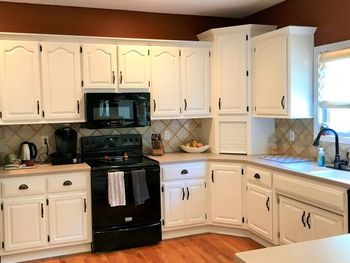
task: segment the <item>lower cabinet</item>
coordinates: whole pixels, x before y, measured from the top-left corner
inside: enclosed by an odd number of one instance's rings
[[[317,239],[342,234],[344,233],[344,217],[340,215],[300,202],[283,196],[281,196],[279,203],[279,219],[280,239],[280,243],[284,244],[293,243],[309,240]]]
[[[272,203],[272,192],[270,189],[266,189],[262,187],[248,183],[247,186],[247,224],[249,229],[257,233],[270,240],[272,240],[273,236]]]
[[[163,189],[164,193],[163,198],[164,206],[163,204],[164,212],[164,227],[167,228],[183,226],[187,225],[200,224],[204,223],[206,219],[206,214],[205,181],[203,178],[198,180],[191,180],[171,182],[167,182],[163,184]]]
[[[211,217],[211,221],[215,223],[233,225],[243,225],[243,204],[242,200],[243,176],[243,170],[242,166],[238,165],[212,164],[210,167],[210,193]]]

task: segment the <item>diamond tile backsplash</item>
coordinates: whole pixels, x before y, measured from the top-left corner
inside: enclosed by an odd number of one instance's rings
[[[313,135],[313,119],[295,119],[291,120],[285,119],[275,119],[275,135],[278,141],[278,145],[283,154],[288,155],[302,157],[315,160],[317,157],[318,150],[317,147],[312,146],[314,138]],[[326,158],[326,162],[333,162],[335,154],[335,150],[334,143],[325,142],[321,142],[319,147],[323,147],[325,152]],[[348,151],[350,151],[350,145],[340,144],[340,152],[341,158],[345,158]],[[292,129],[295,133],[295,142],[289,141],[289,133]]]
[[[201,119],[182,119],[180,120],[158,120],[152,121],[151,126],[147,127],[135,128],[109,129],[99,129],[95,130],[82,128],[80,124],[70,124],[78,133],[78,152],[80,152],[80,138],[83,136],[92,136],[137,133],[141,134],[143,139],[143,149],[146,154],[151,153],[151,137],[152,133],[161,133],[163,141],[165,152],[177,152],[181,151],[179,146],[193,139],[200,140]],[[54,133],[57,128],[62,127],[62,124],[37,124],[35,125],[10,125],[0,127],[0,158],[1,164],[4,164],[5,156],[13,153],[18,154],[20,144],[24,141],[29,141],[35,143],[39,151],[37,159],[39,161],[44,161],[46,158],[46,147],[41,145],[41,136],[49,136],[49,153],[55,152],[55,140]],[[168,142],[164,140],[164,133],[167,129],[170,135]]]

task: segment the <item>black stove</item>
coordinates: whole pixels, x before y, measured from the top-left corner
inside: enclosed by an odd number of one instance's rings
[[[91,166],[92,219],[93,235],[92,251],[99,252],[144,245],[156,243],[161,240],[160,189],[160,172],[159,163],[142,155],[142,137],[138,134],[124,134],[122,135],[96,136],[82,137],[81,140],[82,160]],[[108,179],[109,173],[117,172],[123,173],[125,205],[111,206],[109,202],[109,197],[108,193],[109,183]],[[141,203],[137,202],[140,189],[147,191],[147,195]],[[141,170],[142,179],[134,176],[139,176]],[[137,181],[138,185],[134,186]]]

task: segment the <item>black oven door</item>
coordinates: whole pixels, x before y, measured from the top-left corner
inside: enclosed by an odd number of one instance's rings
[[[160,222],[161,215],[160,202],[160,171],[159,166],[150,166],[143,168],[145,171],[145,182],[142,183],[142,186],[147,188],[148,196],[143,202],[138,201],[134,190],[132,169],[119,169],[119,171],[124,171],[125,194],[126,200],[126,205],[111,207],[108,198],[108,171],[92,171],[91,177],[92,183],[92,201],[93,223],[93,229],[98,230],[129,225],[142,224],[149,222]]]
[[[90,128],[111,128],[134,127],[150,126],[150,102],[149,104],[150,97],[149,93],[86,93],[86,112],[87,122],[85,127]]]

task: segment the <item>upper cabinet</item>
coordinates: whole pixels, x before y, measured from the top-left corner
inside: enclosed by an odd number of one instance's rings
[[[79,120],[84,121],[84,116],[83,111],[84,105],[83,94],[81,84],[80,57],[80,45],[72,43],[42,43],[42,79],[43,87],[42,91],[43,97],[43,118],[51,120],[65,120],[63,121]]]
[[[119,91],[148,91],[150,84],[150,48],[147,46],[139,46],[119,45],[118,48],[118,56],[119,78]]]
[[[2,119],[5,121],[14,121],[31,120],[36,121],[41,119],[41,111],[42,107],[40,90],[41,90],[40,82],[39,59],[40,46],[38,42],[22,41],[1,41],[0,52],[1,95]]]
[[[117,49],[116,45],[92,44],[83,44],[82,48],[83,64],[83,73],[84,89],[92,89],[101,90],[106,89],[112,92],[117,89],[116,81],[117,82],[116,76],[117,72]]]
[[[180,69],[179,62],[180,64],[179,48],[175,47],[152,47],[151,52],[151,92],[152,118],[176,118],[180,117]]]
[[[309,118],[313,117],[313,94],[312,90],[313,60],[314,34],[317,28],[309,27],[291,26],[263,34],[253,38],[253,73],[254,109],[255,116],[260,117],[289,118]]]
[[[187,117],[200,116],[206,116],[210,115],[210,104],[209,99],[210,89],[210,64],[209,60],[210,52],[208,48],[181,48],[181,80],[183,103],[183,116]]]

